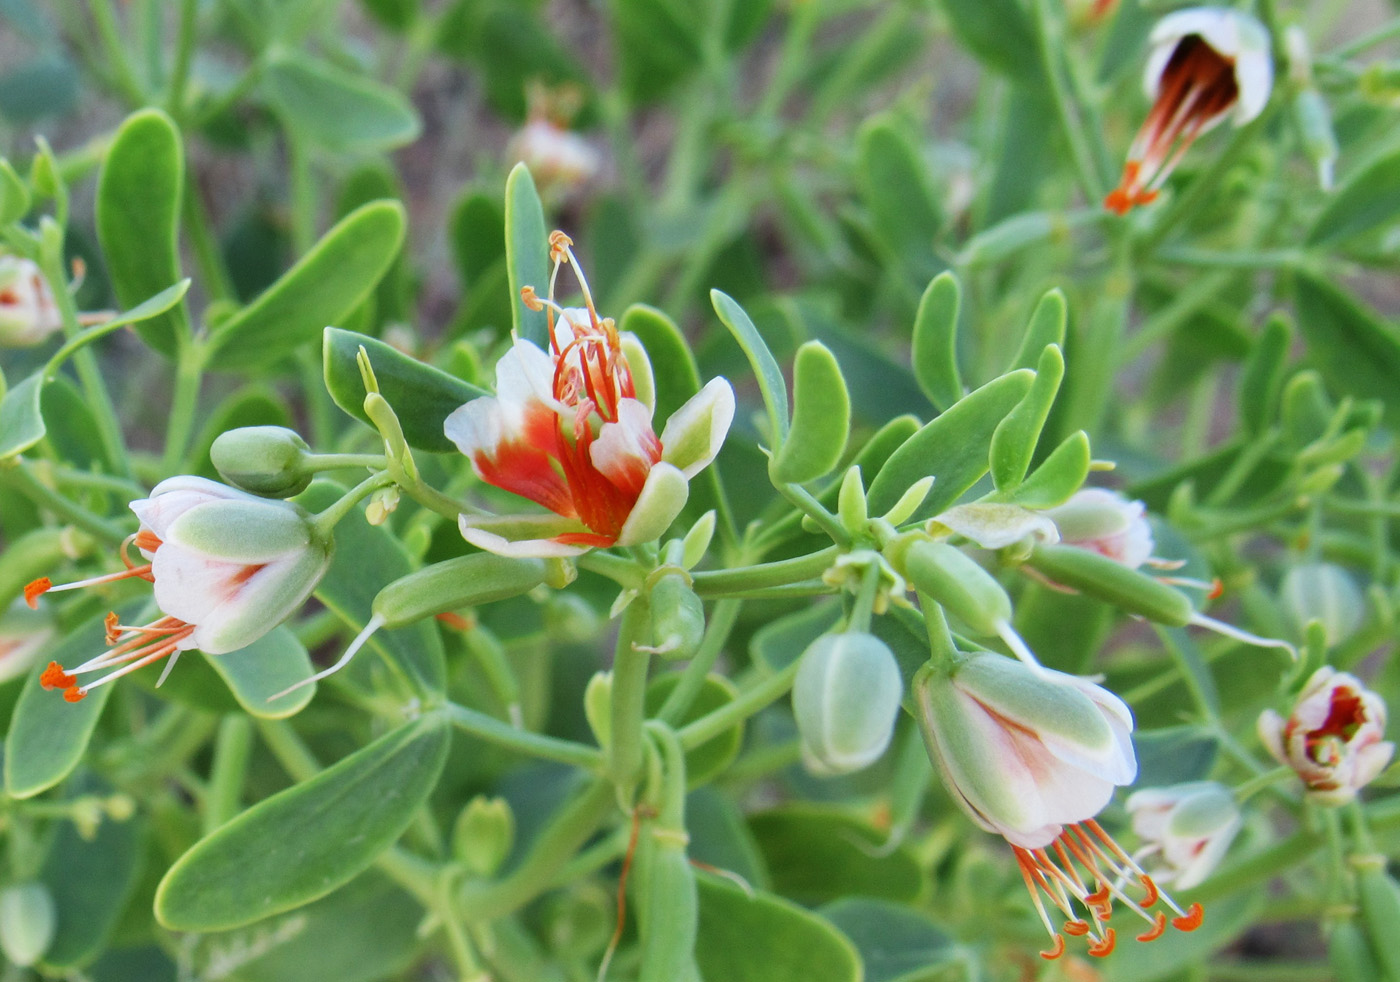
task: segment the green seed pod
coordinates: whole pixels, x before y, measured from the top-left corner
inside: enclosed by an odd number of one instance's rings
[[[452,837],[453,855],[474,875],[487,878],[500,869],[514,844],[515,822],[509,803],[504,798],[489,798],[479,795],[472,799],[459,815],[454,826]]]
[[[395,628],[462,607],[475,606],[523,594],[544,582],[547,570],[545,562],[539,559],[504,557],[482,551],[435,564],[391,582],[378,592],[371,608],[387,628]]]
[[[253,426],[234,429],[220,434],[210,447],[210,457],[215,467],[226,482],[249,492],[267,497],[288,498],[300,493],[309,485],[313,475],[303,467],[309,450],[307,443],[294,431],[280,426]]]
[[[652,634],[652,644],[644,649],[669,660],[682,660],[691,658],[700,644],[705,631],[705,617],[702,602],[691,586],[689,576],[681,573],[671,573],[661,577],[650,590],[650,610]]]
[[[803,652],[792,692],[792,702],[806,765],[816,773],[831,775],[850,773],[870,765],[884,753],[891,739],[903,692],[902,676],[892,651],[872,634],[851,632],[820,637]]]
[[[940,605],[978,634],[984,636],[997,636],[1012,617],[1012,604],[1006,592],[991,574],[960,550],[944,542],[914,541],[903,550],[903,575],[919,591]]]
[[[1400,886],[1386,871],[1384,857],[1367,857],[1359,863],[1357,878],[1361,922],[1379,963],[1389,979],[1400,980]]]
[[[1327,940],[1329,961],[1336,976],[1336,982],[1374,982],[1381,978],[1381,971],[1371,944],[1355,916],[1349,916],[1332,924]]]
[[[1189,600],[1183,593],[1149,576],[1098,553],[1072,546],[1038,545],[1032,549],[1026,564],[1057,584],[1074,589],[1155,622],[1177,627],[1187,624],[1192,618],[1194,610]]]
[[[36,881],[11,885],[0,892],[0,946],[9,962],[24,968],[35,963],[49,947],[54,935],[56,924],[56,913],[53,899],[46,885]]]

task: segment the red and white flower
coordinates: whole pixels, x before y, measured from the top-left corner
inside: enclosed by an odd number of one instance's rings
[[[1144,845],[1133,855],[1137,861],[1156,856],[1159,860],[1152,874],[1157,883],[1173,882],[1179,889],[1187,889],[1203,881],[1221,861],[1242,824],[1240,810],[1231,791],[1216,781],[1200,781],[1138,791],[1129,796],[1125,803],[1133,829]]]
[[[1144,88],[1154,104],[1130,148],[1120,185],[1105,198],[1105,206],[1119,215],[1156,199],[1161,187],[1195,139],[1228,118],[1238,127],[1261,115],[1272,88],[1273,71],[1268,31],[1254,17],[1228,8],[1202,7],[1176,11],[1160,20],[1149,37],[1151,47],[1144,74]]]
[[[53,295],[37,264],[27,258],[0,255],[0,347],[26,347],[36,345],[62,328],[62,321]]]
[[[34,607],[40,594],[133,578],[152,582],[155,601],[163,616],[144,626],[121,625],[115,613],[108,615],[107,652],[68,669],[52,661],[42,675],[43,687],[62,689],[68,702],[80,701],[90,690],[168,656],[167,674],[181,651],[197,648],[210,655],[228,653],[249,645],[286,619],[304,601],[328,567],[333,543],[304,509],[290,502],[258,497],[200,477],[184,476],[165,480],[146,497],[130,504],[142,524],[121,550],[126,570],[56,587],[46,576],[26,586],[25,599]],[[137,563],[128,556],[128,547],[133,544],[147,562]],[[100,678],[80,684],[79,676],[106,671]]]
[[[539,503],[553,514],[481,517],[461,515],[462,535],[475,546],[504,555],[546,557],[575,556],[593,547],[626,546],[654,540],[664,533],[686,503],[689,479],[710,463],[719,451],[734,414],[734,394],[727,380],[717,377],[671,415],[658,438],[653,428],[650,368],[640,344],[618,332],[612,319],[598,316],[581,273],[586,308],[562,308],[525,288],[524,302],[551,315],[549,351],[518,338],[496,366],[496,395],[478,398],[458,408],[445,420],[445,433],[468,458],[482,481]],[[574,262],[567,237],[557,231],[550,237],[556,277],[560,265]]]
[[[1096,552],[1134,570],[1151,560],[1154,544],[1151,528],[1145,517],[1145,506],[1142,501],[1129,500],[1115,491],[1099,488],[1085,488],[1078,491],[1066,502],[1042,513],[1054,523],[1061,543]]]
[[[1112,693],[1090,681],[980,651],[962,657],[949,672],[929,665],[914,680],[915,711],[930,755],[955,801],[984,829],[1003,835],[1012,846],[1025,882],[1054,946],[1044,957],[1057,958],[1064,952],[1064,938],[1051,922],[1045,899],[1065,915],[1064,933],[1088,937],[1090,955],[1105,956],[1115,947],[1115,930],[1108,926],[1115,900],[1143,918],[1150,927],[1138,940],[1154,940],[1166,931],[1168,914],[1148,911],[1160,898],[1176,915],[1171,922],[1181,930],[1195,930],[1203,916],[1198,904],[1184,912],[1094,820],[1118,786],[1133,782],[1138,770],[1131,740],[1133,721],[1129,708]],[[1140,885],[1142,897],[1134,899],[1124,888],[1130,881]]]
[[[1258,732],[1266,748],[1281,763],[1293,769],[1307,788],[1310,797],[1324,804],[1337,805],[1352,801],[1360,789],[1375,779],[1392,759],[1395,744],[1383,740],[1387,716],[1385,701],[1353,676],[1324,665],[1315,672],[1299,694],[1287,720],[1271,709],[1263,712],[1258,721]]]

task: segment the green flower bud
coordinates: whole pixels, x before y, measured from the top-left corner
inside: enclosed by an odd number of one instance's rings
[[[1360,591],[1348,573],[1336,564],[1321,562],[1302,564],[1291,568],[1284,577],[1280,587],[1280,600],[1300,631],[1315,619],[1322,624],[1326,634],[1326,644],[1330,647],[1345,641],[1359,628],[1363,619],[1365,603]]]
[[[584,692],[584,706],[585,716],[599,746],[605,750],[611,741],[612,672],[598,672],[590,680]]]
[[[799,731],[804,761],[810,770],[820,774],[835,775],[857,771],[876,761],[889,745],[904,689],[898,663],[889,648],[874,635],[853,632],[820,637],[803,652],[792,692],[793,709]]]
[[[1011,619],[1012,607],[1008,595],[995,578],[975,561],[960,550],[946,543],[915,539],[903,551],[904,575],[917,590],[936,602],[978,634],[984,636],[999,636]]]
[[[692,588],[689,576],[678,571],[661,577],[650,590],[650,604],[652,644],[642,649],[670,660],[682,660],[691,658],[700,644],[705,630],[705,617],[702,602]]]
[[[313,475],[303,467],[309,448],[305,441],[291,429],[275,426],[251,426],[227,431],[219,435],[211,446],[210,457],[216,469],[227,482],[244,490],[266,497],[286,498],[301,493],[309,484]]]
[[[54,935],[56,924],[56,913],[53,899],[46,885],[36,881],[11,885],[0,892],[0,946],[9,962],[24,968],[35,963],[49,947]]]
[[[454,826],[452,838],[453,855],[473,874],[480,877],[489,877],[499,870],[514,845],[515,825],[513,813],[508,802],[502,798],[489,798],[479,795],[472,799],[459,815]]]

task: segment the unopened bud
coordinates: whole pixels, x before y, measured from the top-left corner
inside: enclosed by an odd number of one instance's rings
[[[1334,646],[1346,640],[1359,628],[1364,616],[1365,602],[1358,587],[1344,569],[1332,563],[1320,562],[1299,565],[1289,569],[1280,586],[1280,600],[1300,631],[1314,619],[1322,623],[1328,647]]]
[[[702,602],[691,586],[689,575],[679,572],[673,572],[661,577],[650,590],[650,604],[652,644],[644,649],[669,660],[683,660],[692,657],[702,641],[705,628],[705,617]]]
[[[869,766],[883,754],[891,739],[903,692],[902,675],[892,651],[880,640],[868,633],[853,632],[821,636],[806,649],[801,659],[792,694],[793,709],[799,731],[804,761],[812,772],[831,775],[848,773]]]
[[[478,795],[472,799],[459,815],[455,824],[452,837],[453,854],[473,875],[488,878],[498,870],[507,858],[514,843],[515,825],[513,813],[508,802],[502,798],[489,798]]]
[[[0,892],[0,948],[11,963],[25,968],[35,963],[49,947],[54,935],[56,924],[56,911],[51,893],[43,883],[32,881],[10,886]]]
[[[390,486],[378,489],[372,493],[366,507],[365,513],[367,523],[373,526],[382,525],[397,508],[400,500],[400,493],[397,486]]]
[[[303,467],[309,448],[305,441],[292,430],[277,426],[252,426],[226,431],[216,438],[210,449],[210,457],[216,469],[227,482],[244,490],[266,497],[287,498],[300,493],[309,485],[312,475]]]

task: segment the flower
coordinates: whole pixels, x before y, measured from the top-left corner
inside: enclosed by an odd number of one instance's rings
[[[62,321],[52,293],[37,264],[31,260],[14,256],[0,256],[0,347],[24,347],[37,345],[51,334],[61,329]]]
[[[1152,874],[1157,883],[1173,882],[1183,890],[1202,882],[1219,863],[1242,825],[1241,815],[1233,794],[1218,782],[1201,781],[1160,788],[1143,789],[1129,796],[1125,805],[1131,817],[1132,828],[1145,845],[1133,857],[1139,860],[1150,855],[1158,855],[1162,862]]]
[[[1065,503],[1044,512],[1058,530],[1061,543],[1096,552],[1135,570],[1151,559],[1154,543],[1151,528],[1145,517],[1145,505],[1140,501],[1130,501],[1116,491],[1098,488],[1085,488],[1078,491]]]
[[[109,650],[71,669],[50,662],[41,679],[45,688],[62,688],[67,701],[78,702],[92,689],[169,655],[166,674],[182,651],[197,648],[210,655],[225,654],[251,644],[287,618],[305,599],[328,567],[333,542],[300,506],[289,502],[260,498],[200,477],[182,476],[160,482],[147,498],[130,502],[141,526],[121,547],[125,571],[55,587],[46,576],[26,586],[25,599],[34,607],[40,594],[138,577],[152,582],[155,601],[163,615],[146,626],[121,625],[113,612],[107,618]],[[95,681],[80,685],[77,676],[110,669]],[[133,543],[147,562],[137,565],[127,553]]]
[[[1093,682],[985,652],[964,655],[948,672],[928,666],[914,680],[915,711],[930,755],[955,799],[979,826],[1007,838],[1053,946],[1043,957],[1058,958],[1064,951],[1064,938],[1053,926],[1043,901],[1048,898],[1065,916],[1064,933],[1088,937],[1090,955],[1106,956],[1115,945],[1115,930],[1107,925],[1115,898],[1151,925],[1139,940],[1154,940],[1166,931],[1167,914],[1147,912],[1160,899],[1178,915],[1171,921],[1181,930],[1195,930],[1203,917],[1199,904],[1184,912],[1094,820],[1117,786],[1131,783],[1138,769],[1131,741],[1132,714],[1124,702]],[[1142,886],[1143,898],[1136,901],[1123,890],[1130,879]]]
[[[536,117],[530,119],[510,140],[507,146],[507,157],[514,161],[523,162],[541,187],[555,187],[568,191],[587,183],[599,172],[601,161],[598,150],[581,136],[546,117]]]
[[[612,319],[598,317],[582,273],[578,274],[587,307],[566,309],[538,298],[528,286],[522,293],[526,304],[550,313],[550,351],[518,338],[496,366],[496,395],[472,400],[450,414],[444,424],[445,433],[468,458],[480,480],[541,504],[554,514],[481,517],[461,515],[462,536],[482,549],[510,556],[560,557],[580,554],[590,548],[637,544],[658,538],[678,515],[688,496],[688,480],[715,459],[732,420],[735,406],[732,388],[724,378],[715,378],[670,416],[659,438],[653,430],[650,368],[635,337],[619,334]],[[555,266],[550,289],[562,263],[576,264],[562,231],[550,235]]]
[[[1382,740],[1386,722],[1386,705],[1379,695],[1365,688],[1355,676],[1324,666],[1313,674],[1297,697],[1287,721],[1273,710],[1265,710],[1258,719],[1258,732],[1266,748],[1277,761],[1293,769],[1306,786],[1311,797],[1323,804],[1338,805],[1350,802],[1361,788],[1375,779],[1388,764],[1394,752],[1394,743]]]
[[[1164,182],[1194,140],[1229,116],[1237,127],[1255,119],[1262,111],[1270,95],[1273,73],[1268,31],[1253,17],[1228,8],[1204,7],[1179,10],[1161,19],[1148,37],[1151,46],[1144,74],[1144,88],[1154,104],[1130,148],[1120,185],[1104,199],[1107,209],[1125,215],[1133,206],[1153,202]]]

